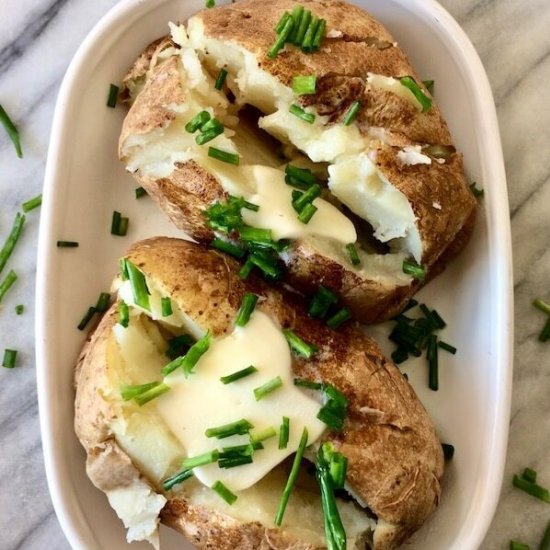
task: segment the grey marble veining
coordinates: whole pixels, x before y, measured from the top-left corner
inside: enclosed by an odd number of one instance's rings
[[[515,372],[507,465],[498,509],[482,549],[505,549],[512,537],[536,548],[545,525],[550,521],[550,507],[512,488],[511,476],[527,465],[537,469],[542,483],[550,486],[550,344],[542,345],[536,339],[545,317],[531,306],[533,296],[550,297],[550,51],[550,3],[546,0],[441,0],[470,36],[487,70],[495,96],[506,163],[514,250],[516,329]],[[21,128],[25,159],[17,160],[10,143],[0,131],[0,241],[8,231],[19,204],[40,193],[55,99],[62,76],[74,52],[86,33],[117,0],[3,0],[0,39],[0,102]],[[33,342],[35,258],[39,211],[29,212],[23,236],[9,264],[20,277],[0,309],[0,351],[9,346],[20,350],[19,367],[12,371],[0,368],[0,549],[69,549],[54,513],[47,489],[41,451],[36,398]],[[25,314],[15,316],[15,304],[25,304]]]

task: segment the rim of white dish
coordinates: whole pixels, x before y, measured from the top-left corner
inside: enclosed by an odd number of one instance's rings
[[[498,193],[490,194],[492,208],[487,210],[489,227],[498,238],[488,239],[490,270],[499,270],[499,277],[493,278],[500,284],[498,295],[505,298],[497,304],[497,337],[503,344],[498,347],[495,362],[505,374],[497,388],[494,409],[504,411],[493,424],[490,445],[491,451],[480,465],[485,484],[476,494],[458,537],[462,543],[459,550],[474,549],[481,545],[497,507],[505,464],[511,399],[513,348],[513,289],[511,242],[505,174],[497,119],[492,92],[485,70],[475,49],[463,30],[449,13],[434,0],[394,0],[415,12],[427,14],[436,19],[441,40],[453,44],[461,71],[471,76],[464,81],[476,84],[476,88],[470,90],[479,118],[476,129],[484,139],[490,139],[494,144],[483,164],[488,173],[483,173],[483,179],[503,188]],[[140,18],[169,0],[123,0],[105,14],[91,30],[75,54],[64,77],[56,103],[45,175],[42,212],[38,245],[36,296],[36,355],[38,398],[41,434],[50,433],[52,424],[52,415],[46,401],[53,389],[48,368],[54,361],[47,343],[50,339],[50,326],[47,309],[42,297],[46,296],[51,282],[47,275],[50,271],[52,258],[47,252],[52,236],[49,220],[54,208],[54,183],[57,179],[58,161],[62,154],[60,149],[66,131],[64,114],[70,104],[71,91],[81,72],[86,70],[83,62],[93,51],[95,44],[114,27]],[[73,548],[82,548],[82,541],[79,520],[85,521],[78,507],[71,508],[63,496],[59,464],[59,451],[52,443],[56,438],[51,436],[43,439],[42,444],[47,480],[54,508],[67,539]]]

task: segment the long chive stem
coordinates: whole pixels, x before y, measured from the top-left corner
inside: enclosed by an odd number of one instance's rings
[[[13,251],[14,248],[21,234],[25,221],[25,216],[18,212],[15,217],[10,233],[4,245],[0,251],[0,273],[1,273]]]
[[[18,130],[2,106],[0,104],[0,122],[4,127],[15,148],[17,156],[20,158],[23,158],[22,148],[21,147],[20,136]]]
[[[275,42],[269,50],[267,55],[270,59],[274,59],[282,48],[289,37],[292,31],[294,23],[290,15],[289,15],[275,41]]]
[[[162,482],[162,486],[165,491],[171,490],[174,486],[179,484],[188,479],[194,475],[192,470],[185,469],[168,478]]]
[[[520,476],[514,474],[513,481],[513,485],[538,499],[548,503],[550,503],[550,495],[549,490],[535,483],[532,483],[524,479]]]
[[[420,104],[423,112],[427,111],[431,108],[432,104],[432,100],[427,96],[426,96],[421,88],[412,77],[408,76],[400,78],[401,84],[410,90],[413,94]]]
[[[170,386],[162,383],[135,397],[136,403],[140,406],[142,406],[154,399],[167,392],[170,390]]]
[[[216,449],[203,454],[192,457],[188,457],[183,460],[182,465],[183,469],[192,469],[196,467],[204,465],[213,463],[217,461],[219,457],[219,453]]]
[[[151,311],[149,296],[149,291],[146,282],[145,275],[133,263],[126,259],[126,267],[130,283],[135,304],[148,311]]]
[[[240,163],[240,158],[238,154],[233,153],[221,150],[217,148],[213,147],[209,147],[208,152],[208,156],[215,159],[220,161],[238,166]]]
[[[17,279],[16,273],[12,270],[10,270],[4,280],[0,284],[0,303],[1,303],[5,295]]]
[[[225,376],[220,377],[220,381],[224,384],[229,384],[248,376],[258,371],[257,367],[251,366],[245,368],[241,370]]]
[[[122,385],[120,388],[120,392],[121,396],[124,401],[129,401],[159,385],[161,383],[158,381],[152,381],[152,382],[136,385]]]
[[[237,421],[227,424],[215,427],[209,428],[205,431],[205,435],[209,438],[214,437],[218,439],[223,439],[229,437],[233,435],[244,435],[246,434],[255,427],[245,419],[242,419]]]

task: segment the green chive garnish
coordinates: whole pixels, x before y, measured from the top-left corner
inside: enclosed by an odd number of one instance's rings
[[[289,164],[285,168],[285,182],[290,185],[304,191],[308,190],[313,184],[318,184],[318,180],[309,169],[302,168]]]
[[[212,140],[224,132],[224,128],[220,121],[215,118],[213,118],[200,127],[201,133],[196,136],[195,140],[198,145],[202,145]]]
[[[301,46],[302,50],[307,53],[311,52],[313,49],[313,43],[316,33],[317,27],[319,23],[319,18],[312,14],[312,18],[305,33],[304,37],[302,41]]]
[[[292,31],[293,27],[293,21],[289,14],[284,24],[273,45],[269,50],[267,55],[270,59],[274,59],[282,48],[289,37]]]
[[[361,262],[356,248],[354,243],[348,243],[345,247],[350,259],[351,263],[356,266],[361,264]]]
[[[335,431],[340,431],[342,430],[347,413],[348,401],[342,392],[341,392],[333,386],[323,384],[322,389],[325,394],[326,402],[321,408],[317,416],[317,418],[326,424],[330,428]]]
[[[250,242],[261,243],[268,243],[273,240],[272,233],[270,229],[266,229],[247,226],[243,226],[239,231],[239,235],[242,240]]]
[[[286,449],[288,444],[289,438],[289,431],[290,421],[289,417],[283,416],[282,419],[282,423],[280,427],[278,449]]]
[[[15,310],[16,314],[19,315],[23,314],[24,310],[24,305],[20,304],[18,305],[16,305]]]
[[[530,550],[530,547],[527,545],[511,540],[510,542],[509,549],[512,550]]]
[[[179,484],[193,476],[193,472],[190,470],[183,470],[168,478],[162,482],[162,486],[165,491],[172,489],[175,485]]]
[[[294,76],[292,82],[292,88],[294,93],[299,96],[304,95],[314,95],[316,92],[316,75],[309,75],[307,76]]]
[[[87,325],[91,320],[95,314],[96,313],[96,309],[92,306],[93,307],[89,307],[87,311],[77,326],[78,330],[84,330]]]
[[[317,346],[308,343],[303,340],[293,331],[289,329],[284,329],[283,333],[293,351],[309,360],[318,350]]]
[[[311,22],[312,14],[309,10],[305,10],[302,15],[297,33],[295,39],[295,44],[301,46],[304,40],[307,31]]]
[[[299,221],[305,224],[309,223],[309,222],[318,209],[317,207],[310,203],[303,207],[298,216]]]
[[[217,148],[213,147],[209,147],[208,152],[208,156],[215,159],[231,164],[238,166],[240,163],[240,158],[238,154],[233,153],[221,150]]]
[[[144,274],[131,262],[127,259],[125,263],[132,290],[132,292],[135,304],[148,311],[151,311],[149,297],[149,292]]]
[[[16,127],[2,106],[0,104],[0,122],[4,127],[14,146],[16,153],[19,158],[22,158],[23,156],[20,140],[20,136],[18,131]]]
[[[429,367],[429,388],[434,391],[438,391],[438,359],[437,340],[437,336],[432,334],[428,338],[427,351],[426,353],[428,361]]]
[[[545,488],[535,483],[530,482],[518,475],[514,475],[513,480],[513,485],[538,499],[548,503],[550,503],[550,495],[548,489]]]
[[[356,118],[362,106],[361,101],[355,100],[350,106],[346,112],[343,119],[343,124],[348,127]]]
[[[215,0],[205,0],[205,7],[209,9],[214,8],[216,4],[215,5]]]
[[[315,30],[315,34],[312,43],[312,50],[316,50],[320,49],[321,43],[324,37],[326,29],[326,19],[320,19],[317,25]]]
[[[207,429],[204,434],[209,438],[214,437],[218,439],[223,439],[229,437],[233,435],[243,435],[248,434],[250,430],[254,428],[254,427],[251,423],[244,419],[243,419],[224,425]]]
[[[482,189],[477,188],[476,183],[477,182],[474,182],[469,186],[470,190],[474,196],[474,197],[478,198],[482,198],[484,195],[484,190]]]
[[[333,482],[334,488],[344,488],[347,470],[348,459],[342,453],[336,452],[332,452],[329,467],[330,472]]]
[[[7,349],[5,349],[3,359],[2,366],[6,368],[10,368],[10,369],[15,367],[16,358],[18,353],[17,350]]]
[[[550,550],[550,521],[547,526],[543,535],[543,537],[539,545],[538,550]]]
[[[175,359],[183,355],[190,347],[194,342],[193,338],[187,334],[183,334],[167,340],[168,348],[165,353],[167,357],[171,359]]]
[[[258,432],[250,435],[250,440],[252,444],[260,443],[266,440],[276,436],[276,432],[275,427],[271,426]]]
[[[285,12],[281,17],[278,22],[274,29],[276,33],[276,34],[280,34],[282,31],[287,21],[291,18],[291,14],[287,12]]]
[[[15,217],[10,233],[4,245],[0,251],[0,271],[1,273],[6,264],[20,236],[23,226],[25,222],[25,216],[18,212]]]
[[[129,221],[129,217],[123,217],[119,211],[113,211],[111,226],[111,234],[117,236],[126,236]]]
[[[252,268],[253,270],[255,264],[249,259],[243,264],[243,265],[239,271],[239,278],[243,280],[246,280],[252,271]]]
[[[546,302],[542,299],[541,298],[537,298],[533,301],[533,305],[540,310],[548,315],[550,315],[550,304]]]
[[[238,313],[235,321],[235,325],[240,327],[245,326],[248,322],[252,313],[253,312],[259,297],[252,293],[246,293],[242,301],[241,306]]]
[[[303,108],[297,105],[293,104],[289,107],[289,112],[299,118],[310,124],[314,123],[316,116],[312,113],[306,112]]]
[[[161,383],[158,381],[151,382],[138,385],[122,385],[120,388],[120,392],[121,396],[124,401],[129,401],[158,386]]]
[[[439,341],[438,344],[439,347],[444,350],[454,355],[457,352],[457,348],[446,343],[447,342]]]
[[[295,378],[294,381],[294,385],[299,387],[303,387],[308,389],[317,390],[322,390],[324,389],[324,385],[322,383],[310,381],[305,379],[299,378]]]
[[[10,270],[7,275],[5,279],[0,283],[0,303],[1,303],[5,295],[17,279],[16,273],[12,270]]]
[[[233,493],[220,481],[216,481],[212,486],[212,489],[224,500],[230,505],[231,505],[236,501],[238,497]]]
[[[228,73],[225,69],[221,68],[216,79],[215,85],[215,89],[220,90],[222,90],[224,84]]]
[[[277,376],[264,384],[258,387],[253,390],[256,401],[258,401],[262,399],[266,396],[282,386],[283,384],[281,377]]]
[[[122,281],[125,281],[129,279],[128,271],[126,263],[127,262],[126,258],[120,258],[119,261],[119,266],[121,278]]]
[[[454,446],[451,444],[446,443],[442,443],[442,448],[445,461],[446,460],[450,460],[453,458],[455,450]]]
[[[415,262],[411,262],[404,260],[402,265],[402,269],[405,274],[409,274],[414,278],[420,280],[424,280],[426,276],[426,271],[424,267],[420,265]]]
[[[137,187],[135,190],[135,198],[138,199],[146,195],[147,195],[147,191],[142,187]]]
[[[228,375],[220,377],[220,381],[224,384],[229,384],[248,376],[258,371],[257,367],[251,366],[245,368]]]
[[[162,315],[163,317],[167,317],[173,314],[171,299],[168,297],[162,297],[161,300],[161,309]]]
[[[57,241],[56,246],[60,248],[75,248],[79,246],[79,243],[75,241],[68,241],[61,240]]]
[[[302,5],[298,4],[294,6],[294,7],[291,13],[291,17],[293,22],[293,26],[292,31],[287,40],[291,43],[296,44],[296,38],[298,33],[301,20],[303,15],[304,9]]]
[[[182,367],[186,378],[193,373],[193,370],[199,360],[210,347],[211,335],[209,331],[204,335],[205,336],[192,345],[184,356],[178,357],[166,365],[161,371],[164,377],[166,376],[178,368]]]
[[[110,293],[108,293],[102,292],[98,298],[97,305],[96,303],[95,309],[99,312],[103,312],[107,310],[111,296]]]
[[[107,102],[107,106],[111,108],[115,108],[117,103],[117,99],[119,90],[119,87],[113,84],[110,84]]]
[[[135,401],[140,407],[170,390],[170,386],[162,383],[154,387],[135,397]]]
[[[522,474],[522,477],[526,480],[532,483],[536,483],[537,479],[537,472],[534,470],[530,468],[525,468]]]
[[[26,213],[42,205],[42,194],[39,195],[23,203],[22,206],[23,211]]]
[[[421,88],[412,77],[406,76],[399,79],[402,85],[410,90],[421,105],[423,113],[427,111],[432,107],[432,101],[429,97],[425,95]]]
[[[324,318],[328,314],[329,308],[337,303],[338,299],[337,295],[320,284],[318,291],[311,300],[308,312],[311,317],[316,318]]]
[[[539,335],[538,339],[542,342],[545,342],[550,339],[550,317],[546,322],[542,330]]]
[[[351,315],[348,309],[342,308],[340,310],[327,320],[327,324],[330,328],[335,329],[342,325],[343,323],[351,318]]]
[[[252,455],[242,455],[240,456],[236,456],[225,458],[221,458],[218,463],[218,467],[226,469],[236,467],[252,463],[253,461]]]
[[[196,467],[217,462],[219,457],[219,452],[216,450],[212,450],[212,451],[199,455],[193,457],[189,457],[183,460],[182,465],[183,469],[192,469]]]
[[[293,206],[296,211],[301,213],[304,208],[314,200],[321,195],[321,189],[319,185],[315,184],[310,187],[295,200],[294,199]]]
[[[234,458],[238,457],[247,456],[252,456],[255,450],[263,448],[263,444],[262,446],[261,443],[255,444],[250,443],[248,444],[231,446],[229,447],[223,447],[221,452],[219,454],[220,459]]]
[[[212,247],[222,251],[232,256],[237,258],[241,258],[245,255],[246,251],[242,248],[237,245],[225,240],[216,237],[211,243]]]
[[[186,124],[185,128],[187,132],[192,133],[196,132],[196,131],[204,126],[211,119],[211,115],[206,111],[201,111],[196,115]]]
[[[282,494],[274,522],[277,526],[281,526],[286,507],[294,485],[296,481],[303,456],[306,445],[307,447],[308,433],[307,428],[304,427],[300,441],[286,485]]]
[[[434,88],[435,82],[434,80],[425,80],[421,82],[423,83],[423,84],[430,94],[433,96],[434,92]]]
[[[118,319],[119,324],[125,328],[127,328],[129,324],[129,310],[128,306],[125,302],[121,301],[118,306],[119,320]]]

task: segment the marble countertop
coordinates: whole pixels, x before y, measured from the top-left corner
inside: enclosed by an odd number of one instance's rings
[[[508,453],[504,481],[498,509],[482,549],[506,549],[511,537],[536,547],[550,516],[550,507],[511,487],[511,476],[527,465],[537,470],[544,484],[550,486],[550,345],[536,341],[545,317],[530,305],[534,296],[550,297],[550,154],[550,3],[546,0],[441,0],[443,4],[465,29],[480,55],[488,73],[496,101],[507,173],[514,256],[515,310],[515,369]],[[76,48],[95,23],[118,0],[2,0],[3,23],[0,38],[0,101],[21,129],[25,160],[18,160],[8,139],[0,131],[0,241],[7,234],[19,205],[41,191],[54,106],[61,79]],[[0,547],[4,550],[53,548],[61,550],[69,547],[57,521],[47,489],[41,449],[34,369],[34,292],[39,209],[29,213],[25,231],[9,264],[20,276],[0,311],[0,352],[7,347],[20,350],[16,370],[0,369]],[[14,310],[16,303],[25,305],[25,314],[16,317]]]

